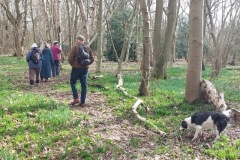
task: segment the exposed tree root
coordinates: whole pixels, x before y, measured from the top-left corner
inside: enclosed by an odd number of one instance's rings
[[[137,108],[142,104],[143,106],[144,102],[144,101],[136,97],[129,94],[128,93],[125,88],[122,87],[123,83],[123,80],[121,75],[117,75],[118,81],[118,85],[116,85],[116,89],[117,88],[122,91],[124,95],[129,96],[131,98],[133,98],[137,100],[133,106],[132,105],[132,110],[133,112],[139,120],[144,122],[149,125],[153,128],[155,132],[159,133],[161,135],[165,136],[166,134],[166,133],[158,129],[158,127],[145,118],[139,115],[137,111]]]

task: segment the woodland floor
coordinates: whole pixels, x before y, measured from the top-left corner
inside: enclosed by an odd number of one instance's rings
[[[109,107],[107,101],[107,97],[101,93],[95,92],[88,92],[87,97],[87,105],[83,110],[78,106],[69,106],[73,110],[77,112],[84,112],[89,115],[89,119],[87,121],[83,122],[85,126],[91,127],[89,132],[93,137],[96,133],[101,136],[101,140],[97,143],[102,143],[102,140],[110,139],[115,143],[113,144],[126,151],[126,152],[115,155],[113,147],[109,152],[99,159],[137,159],[130,155],[134,155],[140,159],[153,159],[157,160],[168,159],[181,159],[182,155],[187,159],[212,159],[201,152],[202,149],[211,147],[213,144],[213,136],[212,132],[205,133],[205,137],[209,138],[208,140],[202,138],[194,143],[189,140],[193,137],[193,133],[189,133],[177,138],[168,137],[162,139],[159,144],[160,135],[148,129],[143,125],[139,125],[133,124],[127,119],[121,119],[115,116],[113,112],[113,107]],[[59,102],[69,103],[72,99],[72,96],[69,84],[69,92],[60,92],[51,90],[51,83],[66,83],[69,79],[70,70],[62,70],[61,75],[52,79],[48,82],[44,82],[39,85],[32,88],[25,89],[30,92],[35,92],[36,94],[43,93]],[[240,138],[240,127],[236,125],[231,125],[222,133],[229,137],[232,141]],[[168,152],[163,154],[155,153],[156,148],[159,148],[161,145],[170,148]],[[180,146],[188,146],[194,149],[193,153],[188,153],[188,151],[182,151]],[[138,147],[134,147],[134,146],[130,144],[133,137],[138,137]],[[76,155],[73,153],[67,158],[72,159],[77,159]],[[23,78],[27,83],[27,77]]]

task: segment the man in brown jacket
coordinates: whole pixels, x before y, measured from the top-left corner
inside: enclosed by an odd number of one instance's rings
[[[71,66],[72,66],[71,77],[70,81],[73,97],[73,101],[69,104],[73,105],[77,104],[80,102],[80,106],[83,107],[85,107],[85,102],[87,91],[87,83],[88,71],[89,65],[93,63],[94,61],[93,52],[91,48],[87,46],[84,45],[85,36],[80,35],[76,37],[76,42],[71,49],[68,55],[68,60]],[[80,46],[85,46],[87,49],[89,54],[90,64],[85,66],[80,65],[80,64],[78,61],[79,54],[79,50]],[[77,90],[76,85],[78,79],[80,80],[81,86],[81,93],[80,100],[79,99]]]

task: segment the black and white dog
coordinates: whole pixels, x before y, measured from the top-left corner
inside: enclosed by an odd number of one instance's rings
[[[215,130],[216,134],[216,139],[219,138],[220,134],[226,127],[228,123],[229,119],[229,117],[222,113],[214,111],[209,111],[211,112],[204,112],[196,113],[192,116],[185,119],[182,122],[180,130],[189,129],[195,129],[195,134],[193,139],[192,140],[192,141],[196,139],[197,138],[199,133],[202,133],[202,130],[205,129],[211,129]]]

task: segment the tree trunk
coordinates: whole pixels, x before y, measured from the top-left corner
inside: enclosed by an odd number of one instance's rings
[[[140,5],[143,17],[143,51],[142,68],[142,78],[139,90],[139,95],[149,95],[149,84],[148,86],[149,81],[149,77],[150,59],[150,27],[149,12],[147,6],[147,1],[145,0],[140,0]]]
[[[44,0],[41,0],[41,6],[40,4],[41,8],[41,12],[43,15],[43,22],[45,22],[44,27],[46,27],[46,32],[47,33],[43,34],[42,40],[46,41],[50,41],[51,43],[52,37],[51,32],[51,28],[50,17],[46,10],[48,8],[46,7],[45,9],[45,6],[48,6],[48,4],[45,4]]]
[[[92,9],[91,17],[91,21],[89,29],[89,38],[92,39],[94,35],[95,30],[96,26],[95,28],[96,13],[97,9],[99,5],[99,0],[94,0],[93,5],[91,9]]]
[[[161,25],[162,21],[163,5],[163,0],[157,0],[156,3],[156,7],[155,22],[154,26],[153,43],[153,58],[154,62],[153,60],[154,65],[153,70],[153,77],[156,77],[158,70],[156,63],[159,61],[161,53],[161,40],[160,42],[161,36]]]
[[[57,16],[56,22],[57,28],[57,39],[60,45],[60,48],[62,48],[62,40],[61,29],[62,31],[61,26],[61,12],[62,14],[60,4],[61,1],[59,0],[57,0],[56,5],[57,3],[56,7],[57,6],[56,10]]]
[[[139,14],[140,14],[138,10],[138,14],[136,16],[136,37],[135,52],[135,58],[136,62],[139,62],[142,54],[141,55],[139,44],[139,39],[140,29],[139,22],[140,18]]]
[[[71,25],[72,27],[71,22],[70,9],[69,4],[69,0],[66,0],[66,2],[67,6],[66,4],[67,12],[68,26],[68,42],[69,44],[67,45],[72,46],[72,37],[71,32],[72,34],[71,29],[72,28]]]
[[[103,10],[103,0],[100,0],[99,3],[98,17],[97,24],[98,37],[97,41],[98,39],[97,44],[97,55],[96,68],[96,72],[101,72],[102,60],[102,39],[103,41],[102,36],[103,38],[102,33],[102,26]]]
[[[203,14],[204,0],[191,0],[190,7],[190,24],[189,29],[190,27],[189,36],[189,50],[188,63],[187,70],[186,83],[185,94],[185,98],[188,103],[192,103],[200,98],[200,83],[202,71],[202,67],[203,47]]]
[[[88,46],[89,42],[89,35],[88,31],[87,18],[84,7],[83,2],[83,0],[76,0],[78,4],[80,10],[82,22],[82,28],[83,32],[82,30],[83,33],[82,33],[85,37],[85,42]]]
[[[33,12],[33,6],[32,1],[34,0],[31,0],[30,3],[30,8],[31,12],[30,12],[32,23],[33,39],[33,42],[36,42],[36,39],[35,26]]]
[[[175,61],[176,55],[176,32],[179,15],[178,17],[180,9],[180,0],[178,0],[178,4],[177,11],[175,15],[176,16],[175,19],[174,23],[173,36],[172,44],[171,53],[169,59],[169,66],[170,66],[172,67]]]
[[[162,54],[161,54],[160,58],[156,63],[156,78],[166,79],[167,77],[167,71],[166,71],[168,59],[170,54],[171,54],[172,43],[174,30],[174,22],[176,19],[176,0],[170,0],[168,4],[168,10],[167,29],[165,35],[165,40]]]
[[[13,31],[14,35],[14,39],[15,51],[14,56],[21,57],[22,56],[22,52],[20,42],[19,38],[20,40],[19,30],[20,30],[18,25],[15,25],[14,28],[14,33]]]
[[[24,7],[24,15],[23,19],[24,23],[23,21],[24,26],[23,27],[23,31],[20,44],[21,46],[21,54],[23,54],[24,49],[24,45],[27,29],[27,11],[28,5],[27,4],[27,0],[25,0],[25,4],[26,4]]]
[[[78,19],[80,19],[79,15],[77,11],[77,4],[75,7],[76,12],[75,13],[74,24],[73,29],[74,27],[73,34],[75,37],[75,38],[74,38],[72,43],[76,42],[75,41],[76,36],[77,36],[77,31],[79,31],[75,28],[78,28]]]
[[[14,1],[15,13],[12,13],[10,5],[8,1],[5,1],[4,4],[1,0],[0,3],[1,7],[2,6],[6,13],[8,19],[13,26],[14,30],[13,32],[14,36],[14,56],[21,57],[23,52],[22,50],[21,41],[22,38],[19,36],[22,34],[18,33],[21,31],[20,25],[21,27],[22,21],[22,15],[23,15],[20,11],[20,0],[16,0]],[[27,1],[26,0],[22,2],[21,2],[23,6],[27,5]]]
[[[133,32],[133,31],[135,27],[134,23],[130,29],[129,37],[130,37],[128,40],[128,42],[126,52],[125,63],[128,63],[129,61],[130,51],[131,43],[131,39]]]

